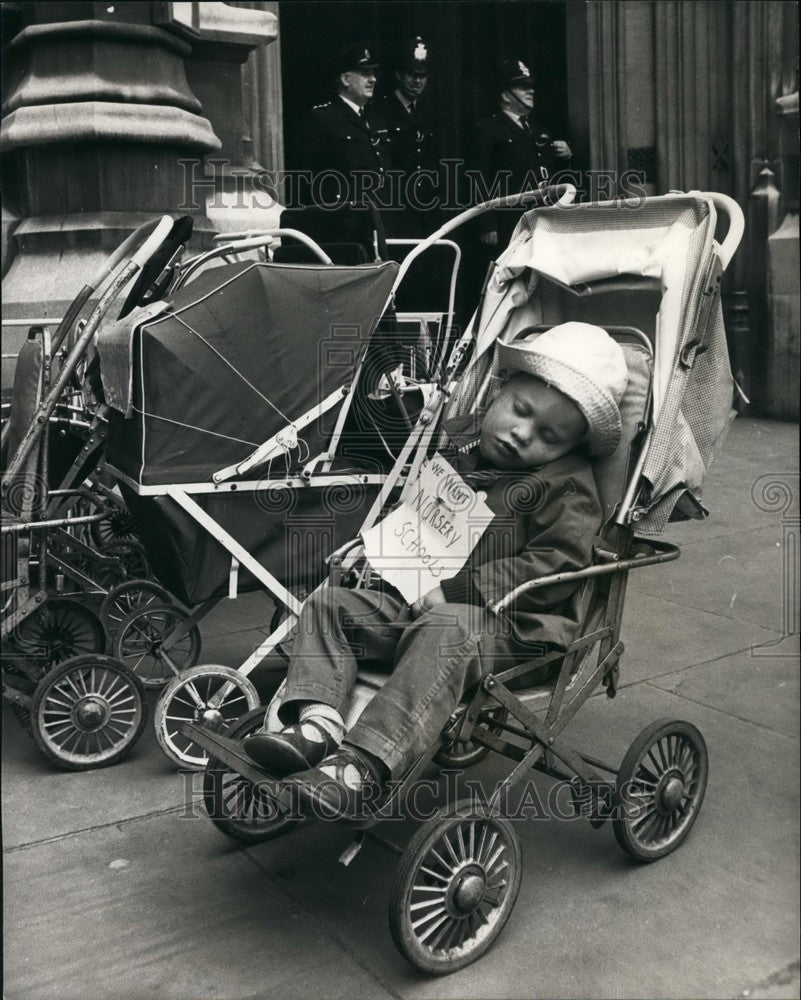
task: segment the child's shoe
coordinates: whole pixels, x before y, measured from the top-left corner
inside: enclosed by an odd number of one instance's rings
[[[305,770],[319,763],[337,747],[338,743],[325,727],[310,718],[276,733],[261,732],[245,737],[243,744],[244,751],[252,760],[266,769],[275,777],[282,778],[295,772]],[[311,738],[307,727],[313,727],[320,738]]]
[[[385,781],[381,773],[379,764],[356,748],[348,745],[344,745],[326,757],[315,767],[291,775],[284,783],[296,792],[302,812],[319,819],[366,819],[378,810],[384,797]]]

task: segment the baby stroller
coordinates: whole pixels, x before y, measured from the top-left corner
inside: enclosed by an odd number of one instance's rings
[[[735,202],[718,194],[694,194],[535,210],[524,215],[493,276],[472,327],[472,350],[468,365],[439,390],[449,397],[446,414],[466,413],[493,394],[496,343],[513,341],[519,331],[578,319],[602,325],[622,344],[630,380],[620,406],[624,433],[618,450],[594,466],[606,516],[590,565],[572,573],[532,580],[497,601],[490,610],[500,616],[524,591],[570,580],[580,584],[581,627],[569,647],[490,674],[464,699],[436,741],[406,772],[374,815],[359,821],[356,839],[339,860],[350,863],[373,824],[394,811],[432,760],[442,766],[466,767],[492,750],[510,762],[507,774],[487,800],[463,800],[425,821],[403,851],[389,900],[390,929],[396,945],[411,963],[430,974],[450,973],[476,960],[491,946],[510,916],[521,881],[520,845],[514,822],[503,814],[509,790],[536,770],[569,783],[577,811],[599,829],[609,820],[620,847],[641,862],[652,862],[672,852],[688,835],[700,812],[707,780],[709,756],[699,729],[683,720],[660,719],[646,726],[627,750],[620,765],[610,765],[572,747],[562,732],[592,693],[616,694],[622,652],[621,627],[628,572],[678,558],[678,548],[654,538],[670,520],[707,516],[698,496],[704,471],[724,439],[733,416],[734,385],[729,366],[719,298],[720,279],[742,236],[743,216]],[[262,727],[264,708],[247,714],[224,735],[186,723],[182,728],[212,755],[204,774],[204,803],[212,822],[227,836],[247,844],[285,834],[297,821],[284,787],[242,753],[241,738]],[[409,438],[409,455],[430,454],[437,444],[425,410]],[[339,584],[360,548],[356,538],[330,558],[332,582]],[[347,725],[357,716],[383,677],[363,672]],[[556,670],[549,682],[518,690],[524,676],[550,662]],[[729,219],[728,233],[720,246],[714,240],[719,215]],[[275,700],[266,711],[269,728],[277,727]],[[391,495],[379,495],[377,506],[395,501]]]
[[[123,664],[105,655],[107,636],[98,614],[73,595],[103,594],[138,564],[141,547],[134,540],[115,537],[122,502],[98,479],[105,427],[100,409],[85,405],[80,367],[104,313],[164,243],[174,226],[171,219],[163,219],[140,229],[126,240],[79,292],[52,337],[47,327],[32,327],[18,359],[10,418],[3,430],[3,452],[8,461],[2,480],[3,635],[3,695],[48,758],[61,767],[74,770],[110,764],[126,754],[143,730],[148,712],[141,683]]]

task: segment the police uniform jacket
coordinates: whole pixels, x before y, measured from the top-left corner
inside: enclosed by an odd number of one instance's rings
[[[323,178],[304,192],[307,205],[322,200],[329,204],[343,200],[352,201],[359,193],[359,185],[354,182],[355,172],[368,172],[376,178],[372,190],[378,190],[383,186],[385,174],[392,164],[388,130],[380,113],[369,107],[362,118],[341,98],[337,97],[331,101],[313,108],[304,124],[299,143],[299,156],[302,169],[311,172],[313,178],[325,172],[337,172],[345,177],[348,183],[347,193],[335,177]]]
[[[397,184],[398,201],[405,211],[397,221],[395,229],[398,235],[417,237],[427,236],[437,225],[438,213],[437,208],[439,184],[439,147],[428,105],[423,101],[418,101],[412,113],[393,91],[383,98],[380,109],[388,130],[392,154],[393,169],[402,175],[392,183]]]
[[[413,112],[408,109],[394,92],[385,96],[381,105],[381,113],[387,126],[392,150],[393,167],[409,174],[422,170],[439,171],[439,145],[433,127],[432,117],[428,105],[423,101],[418,101]]]
[[[529,132],[525,130],[501,110],[477,123],[476,132],[475,169],[483,180],[485,192],[492,192],[496,177],[502,172],[508,172],[501,180],[499,195],[512,195],[524,190],[536,189],[538,184],[551,178],[558,171],[560,162],[552,151],[552,138],[540,123],[529,119]],[[517,209],[502,212],[486,213],[479,221],[483,232],[498,231],[500,240],[507,241],[521,213]],[[486,200],[480,189],[475,187],[476,201]]]

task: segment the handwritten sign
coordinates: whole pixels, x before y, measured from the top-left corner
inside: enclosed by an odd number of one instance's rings
[[[494,516],[485,502],[486,494],[472,489],[446,459],[437,454],[422,464],[418,479],[406,487],[404,501],[391,513],[363,535],[366,556],[373,569],[384,579],[396,587],[408,602],[412,603],[444,581],[456,575],[465,564],[470,553]]]

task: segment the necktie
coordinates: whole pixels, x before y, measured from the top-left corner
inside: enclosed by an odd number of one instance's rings
[[[530,136],[531,134],[531,130],[530,125],[526,117],[520,116],[519,121],[521,127],[526,134]]]

